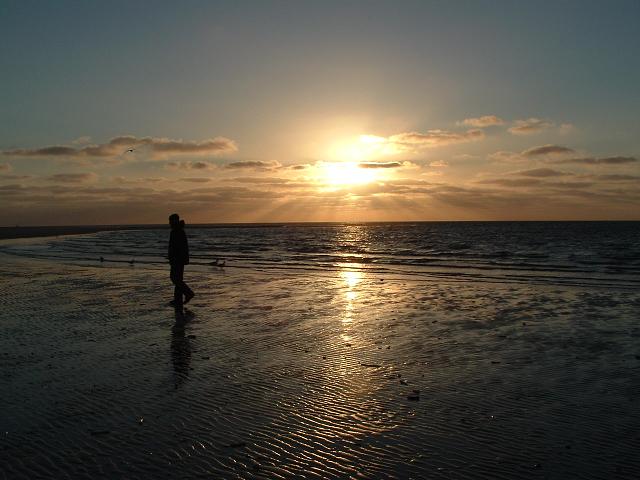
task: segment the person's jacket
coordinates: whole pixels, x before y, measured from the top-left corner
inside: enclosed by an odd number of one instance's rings
[[[187,237],[182,224],[176,227],[171,229],[168,251],[168,256],[170,264],[180,264],[184,265],[189,264],[189,250]]]

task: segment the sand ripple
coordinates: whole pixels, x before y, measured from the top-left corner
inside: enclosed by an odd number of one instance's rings
[[[305,272],[187,272],[197,296],[191,308],[194,316],[185,322],[164,305],[170,296],[167,272],[136,268],[93,268],[5,258],[0,269],[0,360],[0,461],[2,478],[453,478],[457,479],[640,478],[640,407],[640,327],[636,326],[640,305],[638,292],[559,286],[418,281],[345,270],[320,276]]]

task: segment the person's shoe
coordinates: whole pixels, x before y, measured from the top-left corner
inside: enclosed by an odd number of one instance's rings
[[[186,304],[196,295],[192,292],[190,293],[186,293],[185,295],[184,304]]]

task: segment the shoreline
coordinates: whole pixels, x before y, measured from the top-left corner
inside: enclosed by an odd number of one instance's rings
[[[23,239],[29,238],[54,237],[72,235],[92,234],[104,231],[130,230],[149,229],[157,229],[162,227],[159,225],[93,225],[91,226],[28,226],[0,227],[0,240]]]

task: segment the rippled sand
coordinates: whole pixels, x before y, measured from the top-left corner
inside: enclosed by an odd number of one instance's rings
[[[637,291],[500,283],[438,281],[380,277],[346,269],[328,273],[260,271],[232,268],[187,270],[186,278],[197,293],[185,322],[165,303],[172,297],[167,271],[135,267],[79,267],[1,256],[0,261],[0,472],[6,478],[293,478],[452,478],[456,479],[581,478],[640,478],[640,295]]]

